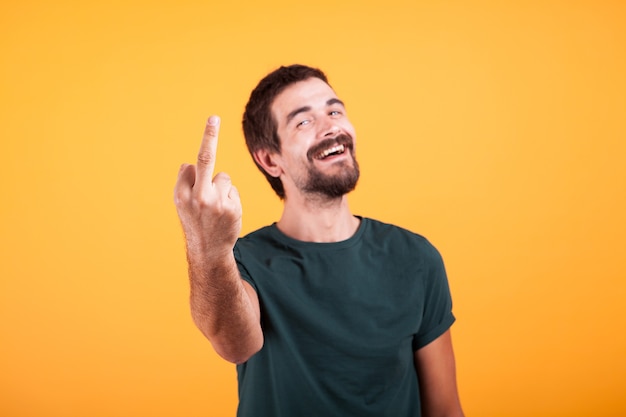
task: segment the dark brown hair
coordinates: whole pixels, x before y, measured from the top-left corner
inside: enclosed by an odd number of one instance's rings
[[[281,153],[280,140],[277,133],[277,125],[271,111],[271,107],[276,97],[289,86],[297,82],[306,80],[310,78],[318,78],[329,84],[326,75],[319,69],[297,64],[288,66],[282,66],[269,74],[259,82],[256,88],[252,91],[243,116],[243,131],[248,149],[254,160],[254,152],[260,149],[266,149],[272,152]],[[285,195],[281,179],[268,174],[255,160],[257,166],[265,176],[277,195],[282,199]]]

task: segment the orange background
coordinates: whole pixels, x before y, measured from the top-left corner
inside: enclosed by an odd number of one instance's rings
[[[626,414],[626,314],[622,311],[626,298],[626,7],[622,1],[431,1],[338,2],[176,1],[39,2],[2,2],[0,37],[0,176],[2,195],[0,210],[0,415],[7,417],[158,416],[233,416],[236,406],[235,368],[218,358],[190,320],[183,238],[171,197],[179,164],[194,161],[206,117],[213,112],[223,116],[217,168],[229,173],[240,190],[244,207],[244,234],[277,219],[282,208],[245,150],[240,124],[243,107],[255,82],[278,65],[299,62],[323,68],[346,105],[358,135],[358,155],[364,174],[350,202],[355,213],[402,225],[427,236],[441,251],[447,264],[458,320],[453,329],[461,396],[467,416],[620,416]]]

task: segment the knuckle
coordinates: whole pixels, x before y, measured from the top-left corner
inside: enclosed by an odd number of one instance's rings
[[[196,196],[195,201],[197,205],[200,209],[205,210],[208,208],[214,208],[215,204],[211,198],[205,193],[201,193]]]
[[[187,199],[187,196],[185,192],[179,188],[175,188],[174,191],[173,195],[174,199],[174,202],[177,207],[182,207],[185,203]]]
[[[205,132],[206,135],[209,136],[213,137],[217,137],[218,131],[218,130],[215,126],[207,125]]]
[[[230,177],[227,173],[222,172],[218,172],[214,177],[214,181],[227,182],[231,182],[231,178]]]
[[[228,196],[231,198],[239,198],[240,196],[238,189],[234,186],[231,186],[231,188],[229,191]]]
[[[198,165],[210,165],[213,159],[209,154],[205,152],[201,152],[200,154],[199,152],[197,159]]]
[[[182,197],[180,194],[180,193],[175,192],[173,198],[174,196],[174,203],[177,207],[181,207],[182,205]]]

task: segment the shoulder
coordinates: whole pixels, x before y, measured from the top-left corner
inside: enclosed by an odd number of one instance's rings
[[[370,218],[364,218],[363,221],[366,222],[366,230],[365,235],[366,239],[386,247],[391,250],[403,252],[408,251],[414,254],[418,253],[428,258],[439,258],[440,254],[434,245],[424,236],[402,227]]]
[[[260,228],[240,238],[236,242],[234,249],[235,256],[240,260],[253,258],[258,259],[263,259],[274,256],[281,252],[290,250],[289,246],[281,235],[277,230],[275,224]]]
[[[276,249],[281,246],[277,241],[272,231],[273,225],[263,227],[244,236],[238,239],[233,249],[233,253],[238,266],[239,271],[243,279],[247,281],[257,290],[257,285],[253,277],[258,276],[263,276],[263,274],[259,274],[258,271],[264,271],[267,266],[269,260],[276,256]]]
[[[243,250],[250,249],[258,250],[261,247],[269,245],[274,246],[278,243],[279,237],[275,232],[275,224],[272,224],[253,231],[242,237],[237,240],[235,247]]]

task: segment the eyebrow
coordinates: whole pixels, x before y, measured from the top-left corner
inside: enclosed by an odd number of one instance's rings
[[[313,108],[310,106],[305,106],[298,108],[289,113],[286,118],[286,124],[289,124],[291,120],[299,114],[305,112],[309,111]],[[335,104],[339,104],[344,107],[345,107],[344,102],[337,98],[332,98],[328,100],[327,99],[326,106],[330,106]]]

